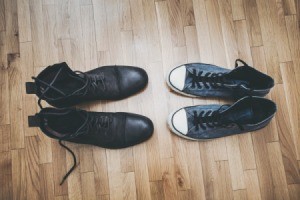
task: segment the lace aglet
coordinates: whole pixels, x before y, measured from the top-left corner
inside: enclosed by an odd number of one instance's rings
[[[60,183],[59,185],[61,186],[65,181],[67,177],[64,177]]]

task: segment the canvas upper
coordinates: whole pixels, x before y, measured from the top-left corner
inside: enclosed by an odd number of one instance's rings
[[[259,97],[245,97],[230,105],[204,105],[185,107],[178,110],[170,115],[168,124],[173,132],[182,137],[193,140],[203,140],[216,138],[253,131],[260,129],[267,125],[273,117],[276,111],[276,104],[270,100]]]
[[[219,97],[238,98],[250,95],[255,96],[265,96],[274,85],[274,80],[269,76],[249,66],[243,61],[238,59],[236,62],[236,68],[232,70],[209,64],[199,63],[191,63],[179,66],[175,68],[169,73],[167,82],[172,89],[184,95],[200,97]],[[243,66],[238,66],[238,62],[242,62]]]

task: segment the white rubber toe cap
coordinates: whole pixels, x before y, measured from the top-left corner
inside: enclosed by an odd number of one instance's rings
[[[184,88],[185,81],[186,75],[186,68],[183,64],[183,66],[181,66],[177,68],[172,71],[171,72],[169,76],[170,78],[169,80],[172,86],[179,90],[183,90]]]
[[[172,121],[172,125],[175,129],[177,131],[184,135],[186,135],[188,131],[188,127],[186,111],[183,109],[180,110],[174,114],[171,121]]]

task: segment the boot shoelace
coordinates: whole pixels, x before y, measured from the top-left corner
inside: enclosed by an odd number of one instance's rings
[[[91,132],[96,132],[93,130],[97,130],[98,133],[103,133],[103,129],[109,130],[110,126],[111,122],[112,124],[112,118],[108,116],[94,117],[87,113],[88,112],[83,111],[86,115],[86,119],[82,126],[78,128],[78,129],[75,133],[59,139],[59,144],[69,152],[72,156],[73,160],[73,164],[72,166],[64,176],[59,184],[62,185],[69,175],[74,171],[77,166],[77,160],[75,155],[73,151],[68,147],[62,143],[63,141],[72,139],[77,137],[81,135],[87,134]],[[104,131],[104,135],[107,136],[107,131]]]
[[[228,127],[232,125],[232,124],[236,124],[240,129],[241,130],[243,130],[243,126],[238,123],[233,121],[226,121],[222,119],[221,115],[221,111],[225,106],[229,106],[227,105],[222,105],[218,110],[212,111],[202,111],[197,114],[197,111],[193,111],[193,123],[196,128],[196,131],[200,130],[199,129],[199,127],[206,131],[207,128],[224,127]]]
[[[223,72],[216,73],[208,72],[204,74],[203,75],[203,71],[199,71],[198,74],[196,69],[192,69],[194,70],[191,72],[189,72],[189,75],[192,79],[192,87],[195,88],[196,88],[196,86],[201,89],[202,87],[200,84],[200,82],[202,82],[205,88],[209,89],[209,85],[213,86],[212,87],[212,88],[223,87],[226,82],[226,75],[229,73],[221,73]],[[240,62],[245,66],[249,66],[247,63],[240,59],[237,59],[235,62],[235,68],[239,67],[239,62]],[[242,85],[243,84],[238,84],[237,87],[241,87]]]
[[[100,73],[99,75],[91,76],[89,77],[90,81],[90,86],[92,87],[88,87],[86,88],[91,88],[91,92],[94,94],[96,94],[97,91],[99,87],[99,83],[101,83],[102,87],[102,90],[105,91],[106,89],[105,82],[105,78],[104,73]]]
[[[54,86],[53,85],[57,79],[62,70],[62,68],[61,68],[54,77],[52,81],[48,83],[36,77],[32,77],[33,80],[38,83],[46,86],[46,88],[42,90],[40,96],[39,94],[38,104],[41,109],[42,109],[41,101],[48,91],[51,89],[59,93],[62,97],[56,99],[62,99],[67,97],[76,95],[83,96],[87,94],[90,90],[94,95],[99,87],[99,80],[102,85],[102,90],[104,91],[106,90],[105,83],[105,78],[103,73],[93,76],[88,76],[84,73],[80,71],[74,71],[75,73],[80,74],[83,76],[82,81],[84,82],[84,86],[71,94],[67,95],[61,90]]]

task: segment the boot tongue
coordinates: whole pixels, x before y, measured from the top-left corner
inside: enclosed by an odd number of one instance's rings
[[[79,90],[84,86],[85,82],[85,80],[77,74],[71,70],[67,64],[66,62],[55,64],[46,68],[37,78],[51,85],[56,88],[56,90],[52,88],[48,89],[48,86],[44,84],[39,84],[39,88],[41,92],[45,91],[47,89],[48,91],[46,95],[51,98],[58,98],[60,97],[69,95]]]

